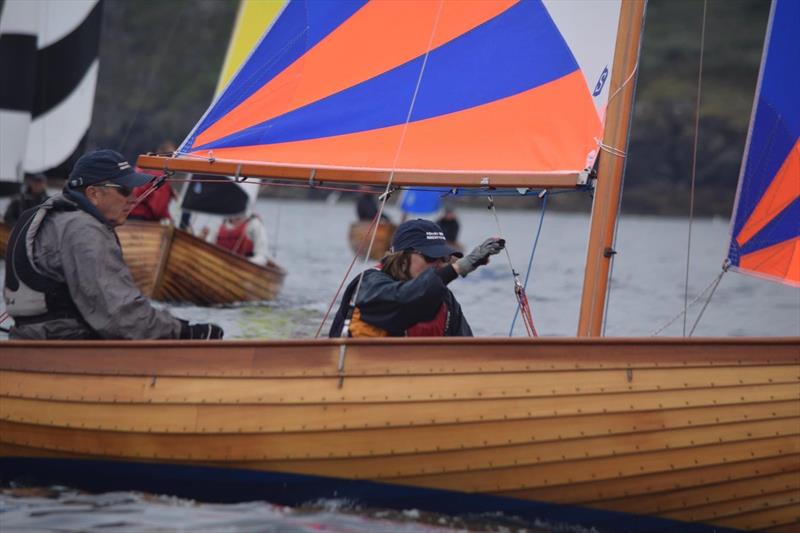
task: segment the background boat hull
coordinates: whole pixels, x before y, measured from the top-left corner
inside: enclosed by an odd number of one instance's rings
[[[578,506],[739,528],[794,527],[800,520],[797,492],[800,487],[800,339],[617,340],[425,339],[349,342],[343,373],[337,371],[340,348],[336,340],[314,341],[196,343],[154,342],[8,343],[0,356],[0,452],[3,457],[50,457],[153,462],[338,478]]]
[[[282,286],[287,271],[271,260],[264,266],[255,264],[242,257],[173,227],[150,222],[129,221],[116,229],[123,251],[124,258],[138,287],[147,296],[156,300],[206,305],[229,304],[248,301],[262,301],[274,299]],[[4,257],[10,230],[9,226],[0,221],[0,257]]]
[[[370,254],[370,259],[378,260],[382,258],[391,246],[391,242],[396,226],[388,222],[380,222],[375,237]],[[348,237],[351,249],[355,253],[363,246],[361,253],[362,255],[369,245],[371,221],[358,221],[351,224]]]

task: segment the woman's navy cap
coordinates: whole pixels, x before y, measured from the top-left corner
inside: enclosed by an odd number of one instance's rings
[[[108,149],[104,149],[91,152],[84,155],[76,162],[71,172],[67,183],[69,188],[78,188],[96,184],[107,181],[132,188],[145,184],[152,180],[153,176],[136,172],[124,157],[118,152]]]
[[[462,253],[455,248],[447,244],[443,231],[438,224],[424,219],[417,219],[404,222],[395,231],[392,242],[392,250],[396,252],[411,249],[418,251],[428,257],[435,258],[452,256],[463,257]]]

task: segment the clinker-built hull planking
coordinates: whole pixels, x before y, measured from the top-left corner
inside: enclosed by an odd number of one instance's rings
[[[4,260],[9,238],[11,231],[11,226],[4,222],[0,222],[0,259]]]
[[[125,259],[137,284],[144,294],[157,300],[172,301],[202,305],[229,304],[238,302],[270,300],[275,298],[281,287],[286,274],[285,270],[271,260],[264,266],[255,264],[243,257],[232,253],[181,230],[154,223],[131,221],[117,228]]]
[[[136,284],[145,295],[156,300],[208,305],[227,304],[248,301],[261,301],[275,299],[282,285],[287,272],[271,259],[265,266],[255,264],[244,258],[171,226],[150,222],[130,221],[116,229],[123,251],[123,256]],[[4,258],[11,227],[0,221],[0,258]]]
[[[381,222],[378,226],[370,254],[370,259],[378,260],[382,258],[389,249],[396,226],[388,222]],[[351,224],[348,237],[351,248],[353,252],[361,252],[362,256],[366,251],[371,237],[371,223],[368,221],[358,221]]]
[[[739,528],[791,529],[800,523],[800,339],[544,339],[489,339],[349,340],[343,372],[337,372],[341,340],[220,343],[136,342],[6,343],[0,355],[0,455],[5,458],[52,457],[167,463],[335,477],[573,505]]]

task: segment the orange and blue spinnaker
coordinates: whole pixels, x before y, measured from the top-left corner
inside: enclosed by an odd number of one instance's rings
[[[334,2],[290,0],[233,78],[180,147],[179,154],[224,160],[326,168],[402,170],[449,173],[501,172],[535,174],[577,174],[593,164],[600,143],[619,12],[619,0],[591,4],[545,0],[431,0],[387,1],[341,0]],[[599,19],[610,21],[597,31]]]
[[[795,286],[800,286],[800,41],[797,37],[797,31],[800,27],[800,2],[793,0],[774,0],[765,43],[759,80],[732,221],[732,236],[727,259],[734,268],[749,274],[771,279]]]

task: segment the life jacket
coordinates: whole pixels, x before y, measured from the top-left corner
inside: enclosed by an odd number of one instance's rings
[[[425,322],[419,322],[406,330],[406,336],[413,337],[432,337],[445,336],[450,318],[450,315],[447,304],[443,302],[434,318]]]
[[[171,221],[171,216],[169,212],[169,203],[173,196],[172,191],[168,183],[163,183],[160,187],[156,189],[134,207],[129,214],[129,218],[142,220],[159,221],[163,219],[167,219]],[[134,193],[137,197],[142,195],[153,186],[149,183],[144,185],[134,188]]]
[[[434,318],[428,321],[418,323],[412,326],[405,331],[405,336],[412,337],[432,337],[445,336],[449,322],[450,314],[446,304],[443,302]],[[349,327],[349,333],[351,337],[384,337],[391,336],[389,332],[383,329],[362,321],[359,308],[354,308]]]
[[[237,254],[247,257],[252,257],[254,254],[254,241],[248,237],[246,230],[247,225],[253,217],[251,216],[241,223],[229,229],[226,223],[221,224],[219,230],[217,237],[216,244]]]
[[[44,220],[50,211],[70,211],[79,209],[75,205],[62,201],[57,201],[42,207],[28,210],[23,213],[11,232],[6,253],[6,269],[4,293],[7,313],[14,318],[16,325],[41,322],[61,318],[72,318],[83,320],[70,294],[68,286],[41,273],[31,259],[33,251],[33,244]]]
[[[445,336],[450,320],[450,313],[447,304],[443,302],[436,314],[431,320],[416,323],[404,332],[404,336],[414,337],[441,336]],[[357,306],[353,310],[348,330],[350,337],[383,337],[390,336],[389,332],[383,329],[363,321],[360,311]],[[382,270],[383,265],[379,264],[374,267],[378,270]]]

